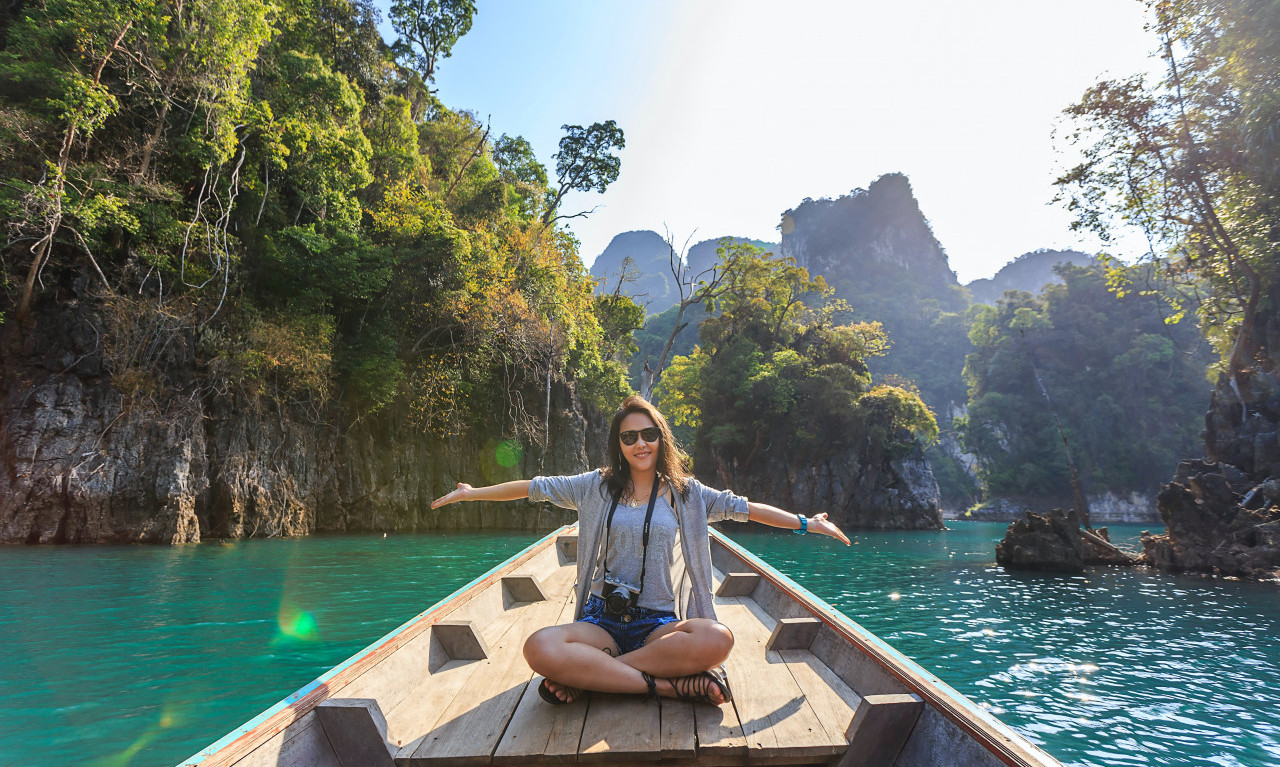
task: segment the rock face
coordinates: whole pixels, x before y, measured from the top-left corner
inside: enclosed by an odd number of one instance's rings
[[[1267,308],[1258,313],[1246,344],[1256,365],[1232,379],[1222,375],[1212,393],[1204,433],[1206,460],[1186,461],[1179,466],[1172,482],[1162,490],[1156,504],[1167,528],[1165,534],[1144,536],[1143,562],[1165,570],[1200,572],[1264,580],[1280,579],[1280,373],[1271,361],[1280,358],[1280,312]]]
[[[5,326],[0,336],[0,456],[0,541],[18,543],[195,542],[204,537],[298,536],[315,532],[396,531],[499,528],[548,529],[573,519],[573,512],[528,503],[458,504],[433,512],[428,503],[461,481],[488,483],[543,473],[575,473],[588,468],[587,448],[599,449],[600,438],[589,434],[587,417],[570,387],[553,387],[550,448],[545,458],[538,446],[526,446],[516,466],[502,467],[495,458],[496,442],[469,437],[445,440],[412,431],[402,414],[390,413],[345,429],[322,415],[259,401],[242,402],[215,392],[194,390],[175,395],[123,398],[103,372],[96,352],[95,317],[85,309],[64,310],[40,315],[34,330]],[[170,366],[194,365],[179,338]]]
[[[646,308],[648,314],[658,314],[679,302],[678,291],[670,270],[670,247],[660,234],[650,230],[641,230],[622,233],[615,236],[590,267],[590,274],[600,280],[598,292],[611,292],[617,289],[625,268],[629,281],[622,285],[621,291]],[[689,247],[685,257],[689,274],[694,277],[717,263],[720,237],[701,241]],[[776,244],[734,237],[737,242],[749,242],[769,252],[776,252],[778,248]]]
[[[934,236],[915,199],[906,176],[896,173],[883,175],[864,189],[833,200],[808,200],[783,214],[781,255],[794,258],[813,275],[823,275],[841,296],[853,300],[865,294],[892,288],[892,299],[931,297],[963,309],[963,297],[944,250]]]
[[[1280,506],[1280,483],[1273,479],[1258,485],[1244,472],[1229,464],[1187,460],[1180,465],[1173,481],[1164,488],[1158,498],[1158,506],[1167,527],[1166,533],[1158,535],[1143,534],[1143,562],[1164,570],[1201,572],[1255,579],[1280,579]]]
[[[1004,538],[996,547],[997,563],[1006,568],[1062,572],[1082,572],[1087,565],[1134,565],[1132,558],[1110,546],[1105,528],[1098,529],[1096,538],[1080,528],[1080,520],[1075,511],[1065,512],[1056,508],[1047,514],[1026,513],[1025,518],[1014,521],[1007,530]]]
[[[826,511],[837,525],[851,529],[939,529],[943,527],[937,483],[925,457],[917,450],[903,458],[887,460],[869,460],[854,454],[844,454],[816,464],[791,464],[785,455],[771,457],[767,466],[744,474],[731,467],[719,466],[714,482],[708,477],[704,481],[726,487],[756,500],[808,515]]]

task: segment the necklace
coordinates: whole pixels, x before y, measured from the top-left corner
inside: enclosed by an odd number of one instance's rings
[[[647,494],[642,498],[637,498],[632,494],[628,494],[629,499],[625,503],[632,508],[638,508],[643,503],[648,500],[653,491],[651,490],[649,494]]]

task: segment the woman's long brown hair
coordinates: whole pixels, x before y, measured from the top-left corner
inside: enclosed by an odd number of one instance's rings
[[[656,465],[657,473],[683,498],[687,498],[688,481],[691,476],[686,467],[684,454],[677,443],[666,419],[650,402],[637,395],[633,395],[622,402],[612,419],[607,442],[607,464],[601,471],[608,497],[620,496],[630,481],[630,466],[622,453],[619,435],[621,424],[625,417],[633,413],[640,413],[649,417],[661,432]]]

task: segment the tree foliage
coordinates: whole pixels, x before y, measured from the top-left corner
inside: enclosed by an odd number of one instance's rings
[[[425,81],[433,81],[439,60],[451,57],[453,45],[470,30],[476,9],[475,0],[391,0],[390,16],[394,29],[400,37],[393,47],[400,60],[408,67],[417,71]]]
[[[1258,314],[1271,295],[1280,263],[1280,228],[1274,226],[1280,212],[1280,50],[1280,8],[1265,0],[1148,0],[1165,67],[1163,77],[1153,82],[1141,76],[1102,81],[1068,109],[1067,141],[1081,149],[1083,160],[1058,179],[1059,197],[1077,217],[1075,225],[1109,240],[1117,227],[1136,226],[1151,243],[1146,258],[1158,265],[1167,282],[1208,285],[1209,294],[1199,306],[1203,327],[1220,350],[1220,369],[1235,377],[1259,363],[1272,367],[1266,341],[1257,331]],[[1112,272],[1112,283],[1121,293],[1131,289],[1122,268]]]
[[[1056,268],[1065,283],[1046,286],[1039,296],[1011,291],[993,307],[979,307],[969,335],[975,348],[963,370],[969,390],[968,416],[958,423],[964,447],[979,457],[979,476],[989,496],[1072,497],[1067,458],[1054,418],[1061,422],[1086,491],[1148,492],[1166,480],[1181,458],[1196,453],[1209,355],[1191,322],[1164,323],[1159,297],[1132,292],[1119,299],[1110,292],[1105,269],[1064,265]],[[1145,285],[1151,267],[1140,266],[1127,269],[1126,280]]]
[[[376,9],[366,0],[139,0],[127,2],[44,0],[9,16],[0,53],[0,212],[6,228],[2,309],[54,311],[74,295],[102,303],[104,354],[114,381],[148,395],[237,391],[356,420],[390,408],[421,428],[445,435],[473,430],[540,441],[545,437],[547,387],[573,381],[582,395],[613,404],[626,390],[624,363],[641,317],[633,302],[596,300],[572,235],[541,220],[547,200],[563,187],[602,189],[618,176],[618,158],[594,155],[621,144],[621,131],[609,120],[562,146],[560,160],[571,171],[551,190],[546,170],[522,137],[491,139],[488,124],[439,102],[423,85],[472,24],[473,0],[402,0],[391,5],[401,45],[389,49],[376,34]],[[195,369],[165,366],[163,349],[196,349]]]
[[[712,315],[699,326],[700,343],[690,354],[674,358],[654,394],[674,423],[695,429],[695,462],[700,471],[736,479],[734,487],[748,487],[753,470],[783,458],[804,465],[853,452],[869,463],[901,455],[938,435],[936,421],[915,392],[887,385],[873,386],[865,360],[886,351],[888,341],[879,323],[846,323],[847,305],[832,298],[822,277],[812,278],[791,259],[778,259],[747,243],[720,250],[727,277],[707,302]]]
[[[560,140],[559,151],[555,154],[557,174],[555,187],[548,190],[543,222],[549,224],[558,219],[582,216],[589,212],[565,215],[558,212],[561,202],[570,191],[603,193],[619,176],[621,160],[610,152],[625,147],[625,135],[612,119],[585,128],[577,125],[564,125],[565,136]]]

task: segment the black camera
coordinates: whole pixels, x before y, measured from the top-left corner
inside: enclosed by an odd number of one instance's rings
[[[638,603],[639,591],[626,584],[606,581],[602,589],[602,595],[606,612],[611,616],[619,617],[627,613],[630,608],[634,608]]]

